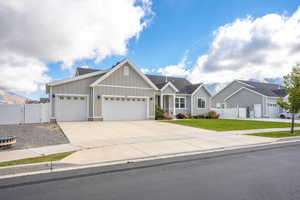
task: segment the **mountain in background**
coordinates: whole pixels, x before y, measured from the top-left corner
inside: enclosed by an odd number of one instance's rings
[[[24,104],[27,99],[28,101],[28,98],[18,95],[12,92],[10,92],[2,88],[0,88],[0,104]]]

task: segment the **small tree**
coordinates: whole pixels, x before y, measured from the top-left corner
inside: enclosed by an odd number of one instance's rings
[[[292,114],[291,131],[292,135],[294,132],[295,114],[299,112],[300,108],[300,70],[299,66],[295,67],[294,67],[291,73],[285,76],[284,77],[284,83],[285,89],[288,95],[288,101],[284,101],[284,99],[282,98],[278,101],[278,105],[284,109],[288,111]]]

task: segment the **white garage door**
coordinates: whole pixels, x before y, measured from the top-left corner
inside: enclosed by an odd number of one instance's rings
[[[275,103],[270,103],[268,104],[269,116],[271,118],[275,118],[279,117],[279,108],[277,104]]]
[[[87,119],[87,97],[83,96],[57,96],[55,99],[55,112],[56,120],[59,121],[86,121]]]
[[[142,120],[147,119],[147,99],[143,98],[136,98],[114,97],[104,97],[102,106],[103,118],[105,120]]]

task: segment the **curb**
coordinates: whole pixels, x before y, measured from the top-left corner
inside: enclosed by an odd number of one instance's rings
[[[215,158],[226,156],[232,156],[245,153],[249,153],[259,151],[275,149],[285,147],[296,146],[300,145],[299,141],[293,142],[283,142],[274,144],[266,144],[253,147],[241,148],[237,149],[233,149],[225,151],[217,151],[199,154],[185,155],[174,157],[152,160],[147,160],[138,162],[134,162],[120,163],[113,165],[107,165],[105,166],[97,164],[92,165],[60,169],[49,173],[44,170],[37,173],[31,174],[23,174],[21,179],[19,176],[11,177],[2,177],[0,184],[0,189],[15,187],[19,187],[23,186],[50,182],[68,179],[71,179],[83,177],[94,176],[104,174],[119,172],[132,170],[141,169],[173,164],[193,161],[210,159]]]

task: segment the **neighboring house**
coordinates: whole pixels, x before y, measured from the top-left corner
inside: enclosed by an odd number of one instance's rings
[[[283,87],[279,85],[275,84],[266,83],[250,81],[236,80],[229,84],[212,97],[212,108],[233,108],[242,107],[247,109],[247,117],[253,117],[257,118],[264,117],[269,117],[271,118],[275,117],[279,117],[279,113],[283,111],[277,104],[278,99],[281,97],[285,97],[287,94]]]
[[[180,112],[185,112],[194,115],[208,112],[210,105],[210,99],[211,95],[208,89],[202,84],[192,84],[187,80],[183,78],[168,77],[155,75],[144,75],[136,66],[126,59],[107,70],[101,70],[85,68],[78,68],[75,74],[75,77],[50,83],[46,85],[46,91],[49,96],[51,109],[50,114],[52,120],[61,121],[107,120],[133,120],[154,119],[155,115],[155,105],[160,106],[164,111],[169,112],[174,115]]]

